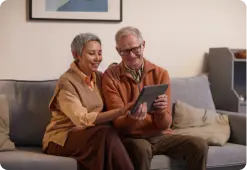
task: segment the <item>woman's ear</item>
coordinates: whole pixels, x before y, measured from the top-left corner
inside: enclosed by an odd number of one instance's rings
[[[77,53],[73,51],[71,51],[72,54],[74,59],[77,60],[78,60]]]

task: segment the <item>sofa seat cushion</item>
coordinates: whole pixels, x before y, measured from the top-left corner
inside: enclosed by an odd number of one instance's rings
[[[209,148],[207,165],[207,169],[221,169],[223,168],[227,169],[227,167],[238,167],[244,167],[246,163],[246,147],[245,145],[241,145],[230,143],[226,143],[223,147],[221,146],[210,146]],[[151,170],[183,170],[185,166],[185,164],[183,161],[179,161],[172,159],[165,155],[157,155],[153,157],[151,164]]]
[[[155,156],[154,156],[151,162],[151,166],[150,169],[153,170],[184,170],[185,164],[185,162],[176,160],[168,157],[169,156],[163,155],[157,155]]]
[[[1,165],[4,169],[11,170],[62,170],[60,169],[69,170],[77,170],[77,162],[75,159],[71,158],[57,156],[47,155],[43,153],[42,152],[41,148],[35,147],[18,147],[17,150],[13,151],[4,152],[0,152],[0,159]]]
[[[210,146],[208,157],[208,161],[207,166],[208,168],[227,167],[235,166],[240,165],[245,165],[246,163],[246,146],[244,145],[235,144],[231,143],[226,143],[223,147],[219,146]]]

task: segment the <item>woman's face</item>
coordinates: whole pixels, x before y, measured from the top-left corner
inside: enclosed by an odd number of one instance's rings
[[[102,51],[101,44],[97,41],[90,41],[86,43],[82,52],[82,56],[79,56],[78,58],[79,62],[78,65],[79,67],[86,75],[90,76],[92,73],[93,72],[97,71],[98,67],[102,60]]]

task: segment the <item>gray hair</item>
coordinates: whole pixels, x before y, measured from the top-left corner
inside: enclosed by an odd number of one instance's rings
[[[97,35],[90,33],[81,33],[77,35],[76,35],[71,44],[71,51],[76,53],[76,56],[74,56],[73,56],[76,61],[78,59],[75,57],[78,55],[81,56],[82,54],[83,49],[86,43],[90,41],[96,41],[100,43],[101,45],[101,41],[100,39]]]
[[[124,27],[119,30],[118,31],[115,36],[115,40],[117,45],[119,40],[120,39],[125,36],[131,35],[135,35],[140,41],[141,44],[143,42],[143,38],[141,33],[137,28],[128,26],[129,27]]]

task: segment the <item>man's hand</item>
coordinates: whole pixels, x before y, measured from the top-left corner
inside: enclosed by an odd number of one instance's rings
[[[140,105],[135,113],[131,114],[129,110],[128,116],[133,119],[138,120],[142,120],[146,118],[147,114],[147,103],[145,102]]]
[[[158,96],[158,98],[154,101],[153,105],[155,108],[154,114],[155,113],[162,113],[164,112],[164,108],[165,110],[168,106],[167,95],[165,94]]]

